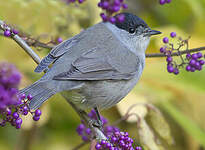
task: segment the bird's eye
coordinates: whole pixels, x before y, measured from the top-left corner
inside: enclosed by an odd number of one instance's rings
[[[129,33],[133,34],[134,32],[135,34],[135,28],[131,27],[130,29],[129,27]]]

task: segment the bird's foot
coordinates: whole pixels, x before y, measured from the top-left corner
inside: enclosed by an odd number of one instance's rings
[[[102,130],[103,124],[101,120],[90,120],[89,122],[89,126],[96,127],[100,129],[101,130]]]

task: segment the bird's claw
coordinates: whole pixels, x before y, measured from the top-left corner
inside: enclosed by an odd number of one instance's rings
[[[92,118],[89,122],[89,126],[94,127],[96,127],[100,129],[101,131],[102,129],[103,124],[101,120],[92,120]]]

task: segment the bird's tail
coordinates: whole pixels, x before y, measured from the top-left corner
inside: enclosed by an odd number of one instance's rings
[[[25,95],[31,94],[32,98],[29,104],[30,109],[35,109],[39,108],[42,104],[44,102],[53,95],[56,93],[51,89],[46,86],[46,82],[38,81],[29,86],[21,90],[20,89],[20,94],[27,94]]]

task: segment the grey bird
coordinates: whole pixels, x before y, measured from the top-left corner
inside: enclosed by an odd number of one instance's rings
[[[61,43],[52,49],[48,55],[42,60],[35,70],[35,72],[39,73],[43,71],[51,64],[53,64],[51,68],[46,72],[44,76],[33,84],[20,91],[20,93],[31,94],[33,98],[30,103],[30,108],[33,109],[39,108],[48,98],[57,93],[60,93],[68,101],[73,103],[79,108],[83,110],[90,108],[97,108],[101,109],[108,108],[114,105],[124,98],[132,89],[137,83],[142,73],[145,63],[145,52],[150,40],[150,36],[162,33],[155,30],[151,30],[147,24],[140,18],[130,13],[120,13],[125,16],[125,20],[122,22],[117,22],[114,24],[107,22],[101,22],[83,31],[77,35]]]

